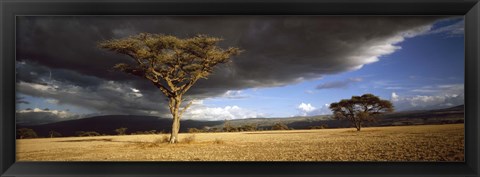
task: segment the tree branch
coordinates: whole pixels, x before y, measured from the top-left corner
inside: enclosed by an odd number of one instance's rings
[[[157,85],[157,89],[158,88],[168,97],[172,96],[174,95],[172,91],[169,90],[164,86],[158,82],[152,82],[156,87]]]
[[[191,81],[183,86],[182,86],[181,90],[182,94],[186,93],[195,83],[199,78],[198,76],[194,78],[193,77]]]
[[[191,101],[182,109],[180,113],[180,118],[186,110],[193,104],[193,100]]]

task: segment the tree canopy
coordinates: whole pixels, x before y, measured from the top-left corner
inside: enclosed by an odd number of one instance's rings
[[[116,39],[104,41],[98,44],[100,47],[122,54],[128,55],[135,60],[135,64],[120,63],[115,65],[114,68],[121,71],[148,79],[163,92],[166,96],[171,97],[184,94],[199,78],[206,78],[213,72],[214,66],[220,63],[224,63],[228,62],[231,56],[237,55],[241,52],[240,49],[231,47],[227,49],[222,49],[216,45],[223,39],[202,35],[198,35],[192,38],[182,39],[170,35],[158,34],[142,33],[137,35],[132,36],[122,39]]]

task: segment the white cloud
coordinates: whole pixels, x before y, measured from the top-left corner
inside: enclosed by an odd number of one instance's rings
[[[55,99],[47,99],[45,100],[47,103],[54,104],[58,104],[59,102],[59,100]]]
[[[231,106],[219,107],[209,107],[203,104],[203,100],[195,100],[189,109],[188,108],[183,117],[183,119],[206,120],[224,120],[252,118],[265,117],[265,115],[252,110],[246,109],[235,105]],[[170,114],[165,116],[171,116]]]
[[[28,87],[36,90],[43,91],[52,91],[56,89],[53,86],[45,85],[34,83],[29,83],[21,81],[17,84],[19,84],[19,87]]]
[[[130,88],[132,92],[128,94],[136,98],[144,96],[142,95],[144,94],[140,93],[140,90],[134,88]]]
[[[133,92],[138,93],[136,92],[141,92],[139,90],[134,88],[130,88]]]
[[[300,112],[301,113],[297,116],[307,116],[322,115],[331,114],[331,110],[329,108],[330,105],[328,104],[326,104],[322,106],[319,108],[314,107],[314,106],[309,103],[304,103],[302,102],[297,108]]]
[[[391,97],[391,101],[394,102],[398,101],[399,99],[399,95],[398,95],[394,92],[392,92]]]
[[[72,114],[70,112],[59,110],[53,110],[45,109],[36,108],[32,109],[28,109],[15,111],[18,113],[28,113],[33,112],[37,113],[41,112],[46,113],[50,113],[56,115],[60,118],[64,118],[71,117]]]
[[[464,104],[464,84],[451,84],[449,85],[426,86],[419,89],[415,89],[411,91],[415,92],[424,93],[428,93],[431,95],[422,95],[404,96],[400,96],[393,92],[392,91],[391,100],[394,104],[397,110],[427,109],[433,109],[442,108]]]
[[[36,108],[32,109],[18,110],[16,112],[16,122],[19,124],[29,125],[38,124],[42,124],[55,122],[67,120],[77,119],[84,116],[67,111],[63,110],[53,110],[45,109]]]
[[[194,105],[203,105],[204,101],[202,100],[193,100],[192,103]]]
[[[316,109],[317,108],[313,107],[310,103],[307,104],[302,102],[297,108],[302,111],[307,113],[312,111]]]
[[[238,90],[230,90],[226,91],[221,97],[223,98],[232,99],[239,99],[245,98],[249,97],[242,92],[244,91]]]

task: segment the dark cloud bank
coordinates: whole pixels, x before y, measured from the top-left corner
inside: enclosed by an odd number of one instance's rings
[[[278,86],[314,79],[327,75],[358,69],[364,65],[378,61],[379,57],[392,53],[400,48],[395,45],[407,38],[426,32],[438,17],[325,17],[247,16],[216,16],[190,17],[186,16],[166,17],[17,17],[17,89],[18,93],[41,97],[57,99],[59,104],[70,104],[95,110],[107,114],[141,114],[162,115],[166,113],[165,97],[148,81],[122,73],[109,71],[114,64],[122,62],[131,62],[130,58],[97,48],[97,42],[108,39],[124,37],[142,32],[171,34],[181,37],[188,37],[198,34],[204,34],[225,38],[221,46],[236,46],[246,51],[239,56],[232,58],[233,62],[219,67],[208,80],[201,80],[187,94],[192,98],[204,98],[221,95],[230,90]]]

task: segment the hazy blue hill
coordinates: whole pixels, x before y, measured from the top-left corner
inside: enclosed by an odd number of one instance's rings
[[[34,129],[40,136],[46,137],[49,131],[54,130],[61,133],[64,136],[75,136],[75,132],[80,131],[95,131],[101,134],[106,134],[111,135],[116,134],[114,130],[121,127],[128,127],[127,134],[134,133],[138,131],[147,131],[152,130],[169,132],[172,123],[170,118],[161,118],[150,116],[124,115],[108,115],[106,116],[99,116],[81,119],[71,120],[53,123],[33,126],[24,126],[18,125],[17,128],[25,127]],[[364,126],[386,126],[409,125],[435,124],[456,123],[464,123],[464,105],[449,108],[433,110],[425,110],[411,111],[388,113],[378,118],[378,121],[370,123]],[[329,115],[322,115],[320,116],[300,117],[278,118],[255,118],[231,120],[228,121],[231,126],[238,127],[245,125],[255,125],[259,128],[264,129],[270,129],[274,124],[279,123],[286,124],[289,128],[300,129],[309,129],[313,126],[325,126],[329,128],[334,128],[351,127],[351,122],[335,120]],[[180,132],[185,132],[190,128],[202,129],[206,127],[213,128],[222,129],[224,125],[225,121],[210,121],[188,120],[182,120]]]
[[[452,123],[456,123],[463,122],[464,118],[464,105],[460,105],[458,106],[442,109],[415,111],[401,112],[386,114],[382,116],[381,120],[378,125],[382,126],[395,125],[423,124],[433,124]]]
[[[251,125],[254,124],[260,127],[270,127],[279,122],[286,124],[291,124],[297,122],[305,122],[309,123],[314,122],[329,120],[331,119],[331,115],[323,115],[319,116],[299,117],[278,118],[254,118],[244,119],[230,120],[230,125],[235,126]]]

